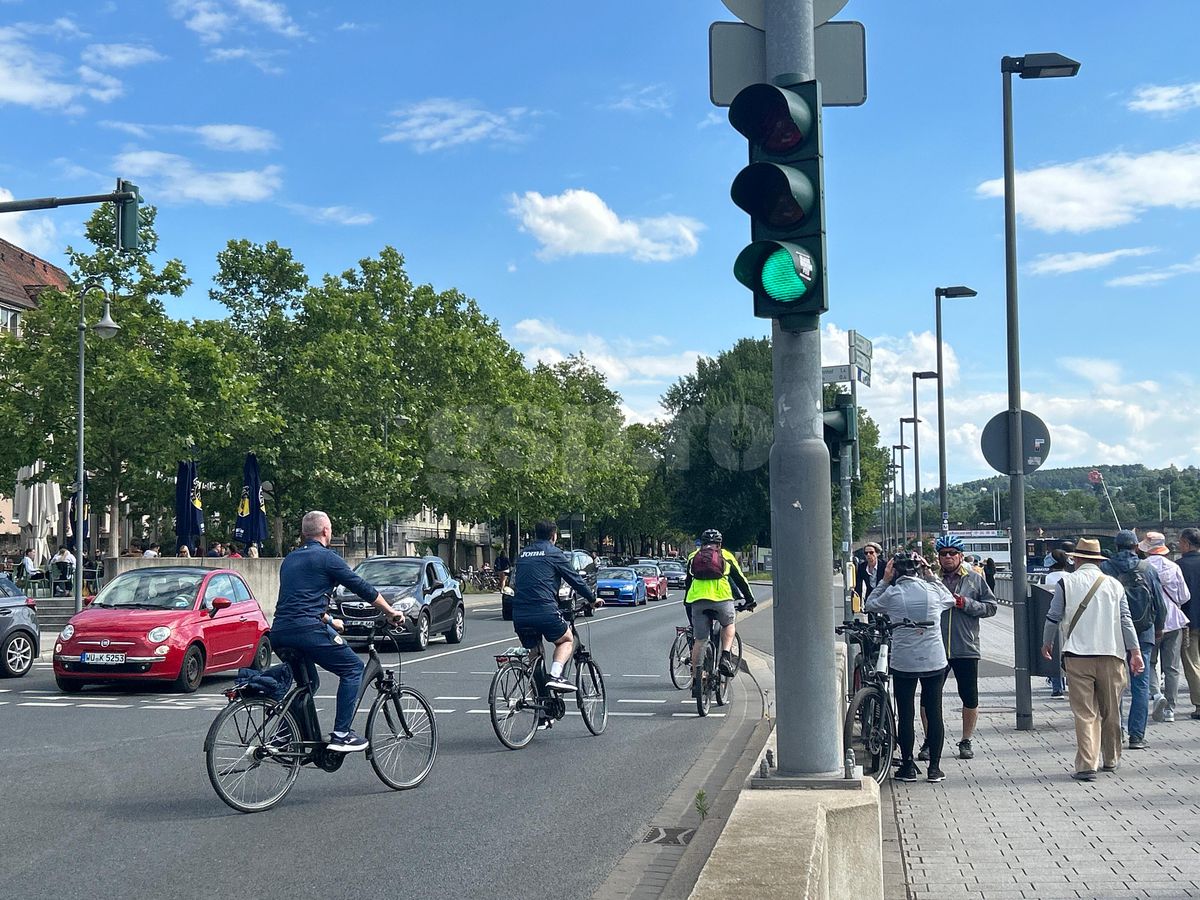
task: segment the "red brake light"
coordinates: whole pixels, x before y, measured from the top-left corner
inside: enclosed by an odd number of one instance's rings
[[[36,602],[35,598],[31,597],[27,597],[25,600],[25,605],[36,610]]]

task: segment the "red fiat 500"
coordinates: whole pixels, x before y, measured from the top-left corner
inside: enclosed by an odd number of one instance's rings
[[[646,585],[648,600],[654,600],[667,599],[669,592],[668,580],[657,565],[643,564],[632,567]]]
[[[54,648],[53,666],[57,684],[64,692],[76,692],[89,682],[148,679],[171,681],[183,692],[195,692],[205,674],[247,666],[266,668],[272,659],[266,617],[242,577],[232,570],[195,567],[153,567],[131,570],[112,579],[83,611],[75,615],[61,632]]]

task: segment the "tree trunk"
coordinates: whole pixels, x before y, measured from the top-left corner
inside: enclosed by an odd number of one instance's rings
[[[120,493],[119,482],[114,476],[113,491],[110,510],[110,526],[107,556],[113,558],[120,556],[120,529],[121,525],[120,504]],[[84,545],[81,534],[77,543],[81,552]],[[82,554],[80,558],[82,564]]]
[[[377,523],[374,528],[375,534],[376,555],[382,555],[384,551],[383,546],[383,528]]]
[[[508,556],[510,560],[514,560],[519,552],[519,537],[516,520],[508,520]]]
[[[450,571],[454,572],[458,571],[457,560],[457,520],[452,512],[449,515],[449,545],[447,565]]]

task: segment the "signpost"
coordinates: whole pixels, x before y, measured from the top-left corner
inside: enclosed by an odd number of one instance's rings
[[[1027,410],[1021,410],[1022,450],[1021,467],[1024,475],[1029,475],[1042,465],[1049,454],[1051,443],[1047,427],[1041,419]],[[996,414],[986,425],[981,436],[981,449],[987,462],[995,469],[1003,474],[1011,474],[1009,451],[1009,411]]]

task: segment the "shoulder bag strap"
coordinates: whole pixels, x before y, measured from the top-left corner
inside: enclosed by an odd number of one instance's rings
[[[1065,639],[1069,639],[1080,618],[1090,603],[1090,601],[1103,581],[1104,576],[1100,575],[1091,586],[1080,605],[1077,609],[1068,627]]]

